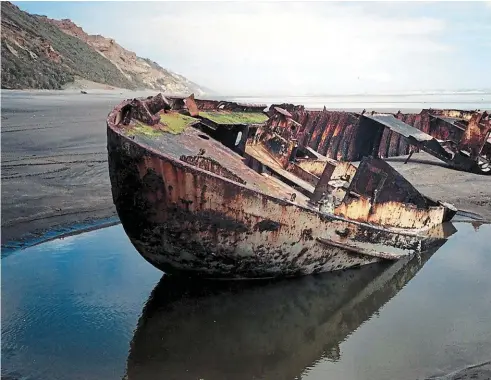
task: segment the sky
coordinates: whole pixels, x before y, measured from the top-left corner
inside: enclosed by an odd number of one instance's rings
[[[13,2],[23,10],[57,19],[69,18],[90,34],[98,34],[113,38],[122,46],[220,94],[241,95],[288,95],[369,94],[441,90],[450,91],[491,89],[491,2],[306,2],[187,2]]]

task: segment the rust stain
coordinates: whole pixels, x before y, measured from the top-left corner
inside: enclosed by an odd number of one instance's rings
[[[326,165],[329,162],[326,160],[308,159],[304,159],[297,162],[297,166],[314,175],[315,176],[320,177],[322,174]]]
[[[200,168],[207,171],[214,173],[223,177],[242,184],[246,184],[246,182],[238,176],[215,160],[209,157],[199,156],[184,156],[184,155],[180,157],[180,160]]]

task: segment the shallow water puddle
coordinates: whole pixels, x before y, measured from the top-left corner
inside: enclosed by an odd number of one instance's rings
[[[45,243],[2,257],[2,374],[17,378],[42,379],[155,379],[295,379],[418,379],[450,372],[468,365],[486,361],[491,357],[491,249],[489,242],[491,225],[453,224],[457,231],[437,253],[395,263],[369,266],[360,269],[273,282],[196,283],[164,277],[136,253],[120,225]]]

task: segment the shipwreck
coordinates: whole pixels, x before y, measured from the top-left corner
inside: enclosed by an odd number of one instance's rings
[[[258,105],[180,97],[165,97],[160,94],[146,99],[128,99],[117,106],[107,117],[108,159],[113,199],[124,230],[139,253],[153,265],[167,273],[185,273],[200,277],[216,279],[243,279],[294,276],[351,268],[380,261],[395,260],[434,249],[445,243],[444,222],[450,221],[457,211],[452,205],[424,196],[383,159],[382,151],[395,155],[391,145],[393,131],[398,137],[396,149],[408,152],[411,146],[421,149],[434,149],[433,139],[440,146],[446,146],[438,138],[422,139],[425,132],[404,123],[401,115],[373,114],[323,111],[306,111],[302,106],[284,105]],[[480,113],[478,119],[472,114],[466,128],[479,129],[480,146],[465,156],[463,142],[449,160],[468,167],[470,160],[483,168],[474,158],[488,152],[482,125],[488,122],[489,115]]]

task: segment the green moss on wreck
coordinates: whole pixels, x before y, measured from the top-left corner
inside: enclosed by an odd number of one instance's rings
[[[173,134],[179,134],[183,132],[186,128],[188,126],[198,121],[198,119],[185,115],[177,113],[165,113],[161,115],[161,122],[165,124],[163,128],[164,131]]]
[[[213,122],[217,124],[222,124],[226,125],[235,124],[260,124],[264,123],[268,120],[268,116],[263,113],[259,112],[243,112],[221,111],[216,111],[206,112],[200,111],[199,116],[203,118],[208,119]]]
[[[148,125],[140,121],[135,121],[135,124],[126,129],[125,134],[131,137],[140,136],[144,136],[150,138],[155,138],[161,135],[165,132],[176,135],[181,133],[189,126],[199,121],[198,119],[177,113],[165,113],[167,114],[162,114],[160,119],[162,124],[160,124],[153,126]]]
[[[152,137],[156,137],[162,134],[162,131],[154,127],[148,125],[138,121],[125,133],[129,136],[139,136]]]

